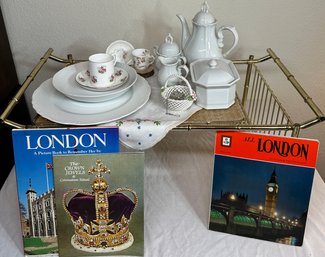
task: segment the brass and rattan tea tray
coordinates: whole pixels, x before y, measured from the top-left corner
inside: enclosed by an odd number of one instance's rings
[[[194,114],[187,120],[175,128],[184,130],[197,129],[215,129],[244,130],[259,131],[282,135],[298,136],[301,129],[307,128],[325,120],[324,114],[295,78],[289,71],[272,49],[268,48],[265,56],[257,59],[251,54],[247,60],[232,60],[236,66],[243,74],[241,81],[237,86],[237,95],[235,103],[227,109],[219,110],[207,110],[203,109]],[[33,124],[20,124],[13,121],[8,118],[10,114],[38,73],[49,59],[67,65],[73,64],[82,61],[73,58],[71,54],[67,55],[67,59],[58,57],[53,54],[53,49],[49,48],[36,65],[1,115],[1,122],[6,125],[13,128],[46,127],[55,127],[63,125],[54,123],[38,115],[34,119]],[[276,92],[281,92],[293,90],[292,96],[298,98],[291,101],[301,108],[304,104],[310,113],[309,117],[301,121],[289,115],[289,109],[293,106],[286,106]],[[273,76],[278,77],[279,73],[286,81],[279,87],[276,81],[277,88],[272,87],[265,75],[270,75],[271,81]]]

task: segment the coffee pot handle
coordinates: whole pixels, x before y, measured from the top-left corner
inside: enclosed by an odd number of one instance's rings
[[[238,34],[236,28],[232,26],[223,26],[219,28],[217,32],[218,38],[218,45],[221,49],[224,45],[223,40],[224,36],[223,34],[223,30],[227,30],[231,32],[233,34],[234,38],[233,43],[229,50],[227,52],[223,53],[223,57],[225,57],[237,46],[239,38],[238,39]]]

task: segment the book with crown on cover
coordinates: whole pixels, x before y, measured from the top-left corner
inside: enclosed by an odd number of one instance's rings
[[[317,159],[319,142],[315,140],[239,132],[230,132],[222,131],[216,133],[215,146],[215,155],[210,212],[209,229],[232,234],[259,239],[296,246],[301,246],[303,241],[314,174]]]
[[[12,133],[13,141],[17,186],[23,238],[24,250],[26,256],[41,256],[45,255],[58,256],[57,234],[54,195],[53,167],[52,154],[81,154],[96,153],[119,152],[119,135],[117,127],[85,127],[83,128],[24,129],[14,129]],[[71,175],[79,173],[77,171],[71,171]]]
[[[144,256],[144,211],[143,207],[144,153],[140,152],[122,152],[120,153],[81,155],[53,156],[56,206],[57,210],[57,222],[59,253],[60,257],[83,256],[94,256],[125,255]],[[79,171],[75,176],[71,176],[70,171]]]

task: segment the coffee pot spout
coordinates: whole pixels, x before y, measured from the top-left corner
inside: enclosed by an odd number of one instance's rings
[[[188,24],[186,20],[181,14],[177,14],[176,16],[178,17],[181,23],[182,27],[181,43],[181,47],[183,51],[191,35],[189,29]]]

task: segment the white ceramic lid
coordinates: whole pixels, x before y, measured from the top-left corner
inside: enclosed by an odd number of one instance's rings
[[[221,86],[228,85],[235,82],[239,79],[239,75],[232,62],[228,60],[222,59],[200,59],[190,64],[191,76],[193,82],[198,83],[204,86]]]
[[[214,16],[210,13],[209,12],[209,7],[206,1],[202,4],[201,9],[201,11],[196,14],[192,21],[196,24],[199,25],[211,25],[216,23],[217,21]]]
[[[169,57],[176,56],[180,54],[180,50],[178,45],[174,42],[173,38],[170,33],[166,36],[165,41],[165,42],[160,45],[158,49],[158,54],[162,56]]]

